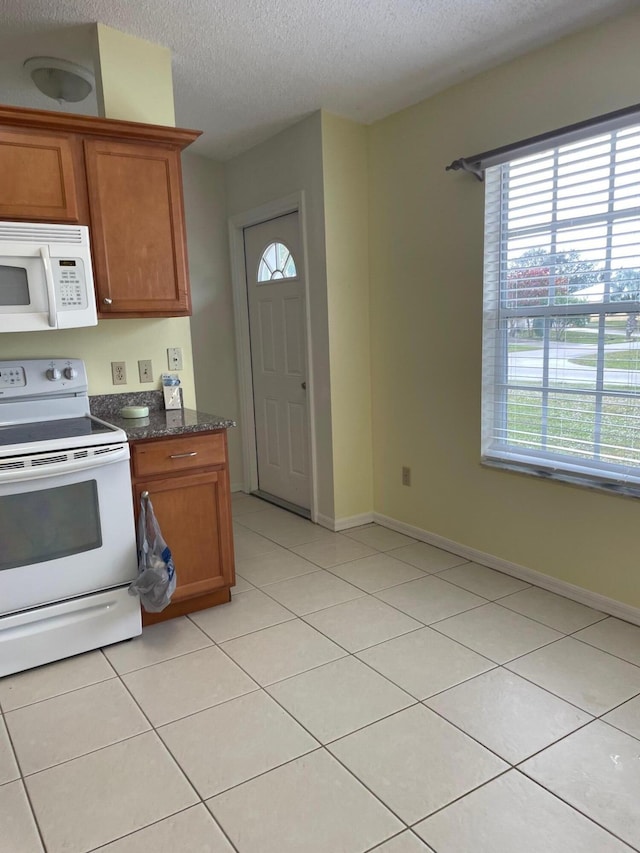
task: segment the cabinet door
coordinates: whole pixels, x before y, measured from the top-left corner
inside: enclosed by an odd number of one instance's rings
[[[177,586],[172,601],[177,602],[216,591],[234,584],[233,549],[227,469],[185,476],[174,476],[168,479],[136,483],[134,487],[136,506],[139,506],[141,492],[148,491],[164,538],[173,555],[177,577]]]
[[[35,130],[11,130],[3,128],[0,132],[0,217],[14,220],[79,222],[77,192],[74,170],[74,137],[63,134],[42,133]]]
[[[102,317],[117,316],[177,316],[190,314],[190,306],[181,184],[180,151],[166,146],[87,139],[84,143],[98,307]]]

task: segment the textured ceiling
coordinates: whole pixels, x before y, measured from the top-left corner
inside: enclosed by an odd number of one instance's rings
[[[22,61],[32,55],[52,55],[91,65],[90,26],[95,20],[139,37],[168,46],[172,51],[177,124],[205,130],[195,147],[200,153],[224,160],[265,139],[319,107],[367,124],[510,58],[638,5],[638,0],[46,0],[0,0],[0,102],[50,109],[57,105],[35,90],[22,71]],[[95,113],[95,99],[75,108]]]

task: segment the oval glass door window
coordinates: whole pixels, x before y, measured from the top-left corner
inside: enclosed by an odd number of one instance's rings
[[[260,283],[270,282],[279,279],[290,279],[298,277],[294,259],[290,251],[285,244],[278,242],[273,242],[267,246],[263,253],[259,264],[257,280]]]

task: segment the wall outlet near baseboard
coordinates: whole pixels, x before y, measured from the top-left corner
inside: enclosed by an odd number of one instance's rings
[[[126,372],[126,362],[111,362],[112,382],[115,385],[123,385],[127,383]]]
[[[402,485],[407,486],[411,486],[411,471],[410,467],[406,466],[402,466]]]

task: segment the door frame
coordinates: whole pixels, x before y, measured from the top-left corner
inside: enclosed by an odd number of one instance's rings
[[[240,416],[240,426],[243,460],[243,488],[247,493],[258,489],[258,467],[255,431],[255,419],[248,298],[248,285],[244,246],[244,229],[293,212],[298,213],[305,283],[305,322],[306,340],[309,438],[310,504],[311,521],[317,522],[317,441],[316,443],[313,356],[310,308],[310,283],[305,198],[305,194],[302,190],[285,197],[280,198],[230,217],[228,221],[238,377]]]

